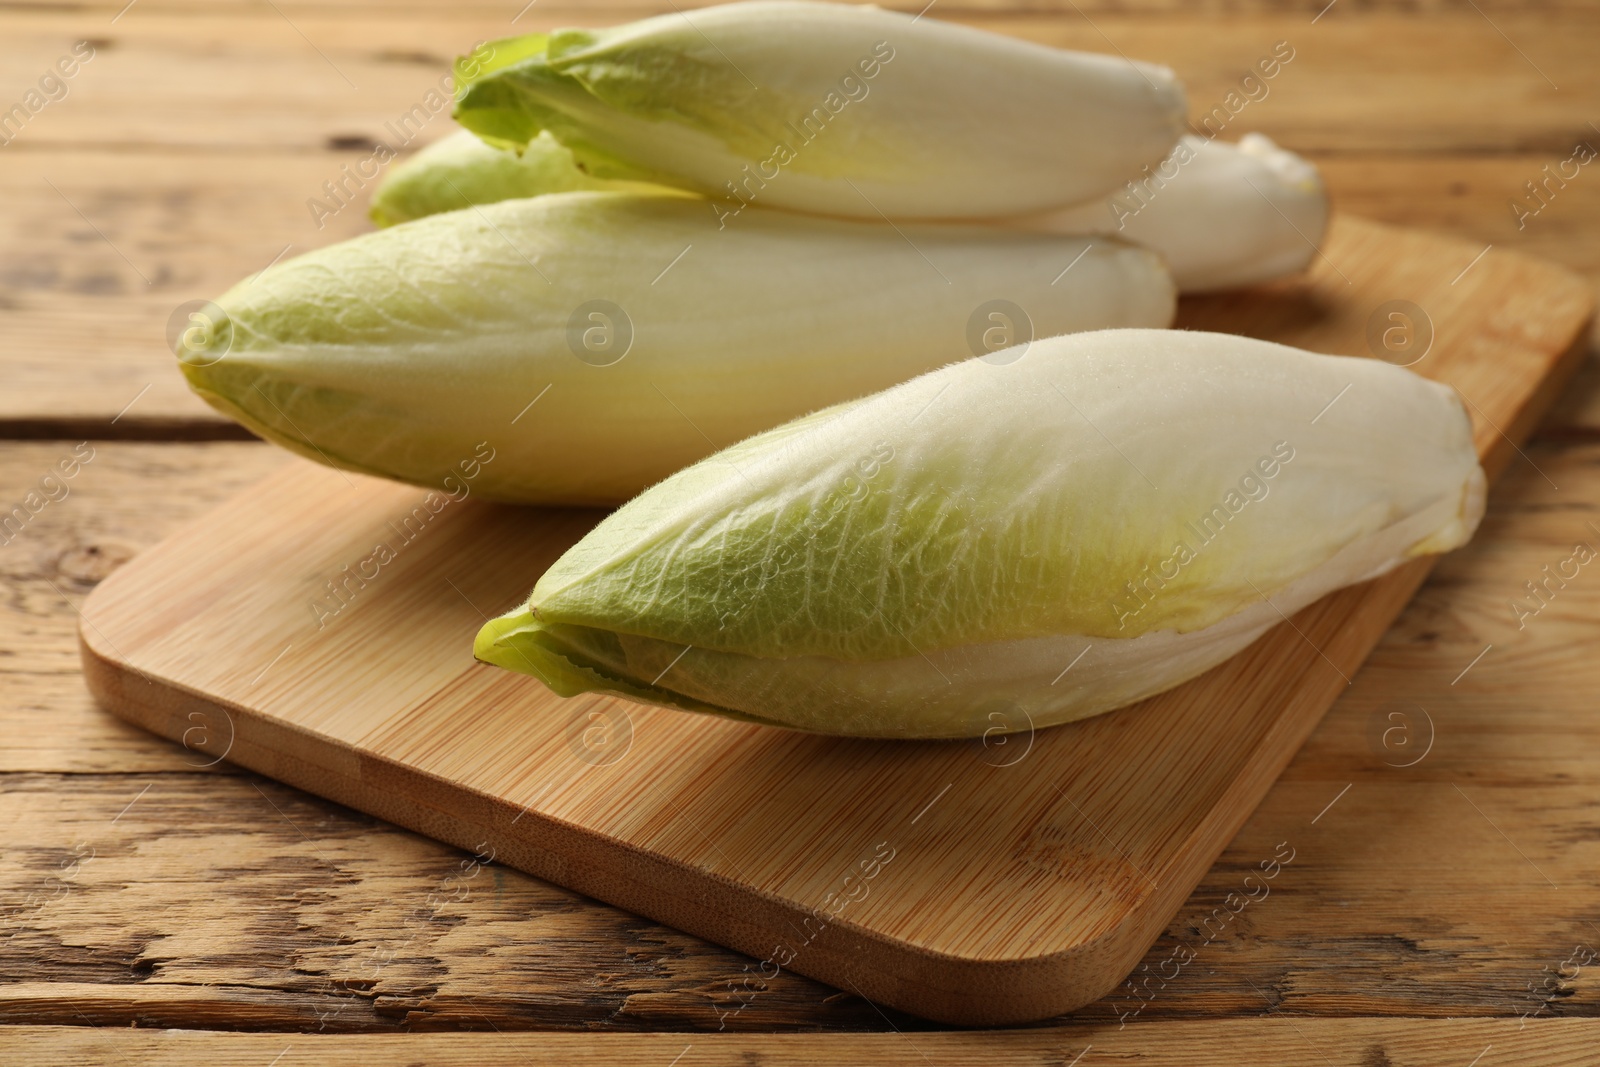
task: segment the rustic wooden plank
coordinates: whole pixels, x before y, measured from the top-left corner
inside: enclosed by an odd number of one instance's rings
[[[334,1032],[416,1029],[718,1029],[717,1006],[731,1003],[748,960],[734,953],[481,859],[249,774],[170,773],[72,776],[13,774],[0,776],[0,806],[10,827],[0,900],[5,900],[0,1022],[276,1029]],[[728,1024],[745,1031],[784,1027],[883,1028],[883,1020],[867,1005],[797,976],[784,975]]]
[[[358,153],[191,154],[169,152],[20,152],[0,172],[0,192],[15,208],[0,225],[0,321],[9,339],[1,356],[9,385],[0,395],[0,428],[48,431],[58,424],[83,436],[115,437],[139,425],[142,435],[226,422],[188,392],[167,342],[168,323],[181,303],[215,296],[275,260],[370,229],[361,204],[339,213],[318,229],[304,203]]]
[[[962,13],[965,22],[1058,46],[1124,54],[1171,65],[1188,86],[1195,122],[1238,93],[1225,129],[1253,127],[1312,151],[1530,151],[1570,154],[1575,139],[1592,136],[1587,102],[1600,92],[1600,71],[1589,59],[1600,11],[1502,12],[1491,21],[1471,6],[1443,12],[1353,14],[1336,8],[1314,24],[1305,14],[1174,15],[1153,19],[1109,13],[1091,18],[1047,12],[995,17]],[[134,11],[113,26],[75,14],[7,13],[8,51],[0,60],[0,83],[25,91],[81,36],[98,41],[96,56],[71,80],[67,98],[38,112],[16,138],[15,146],[159,145],[322,148],[334,137],[385,138],[385,124],[425,100],[453,56],[480,40],[552,27],[572,18],[536,5],[513,27],[510,4],[495,13],[398,11],[376,18],[317,8],[295,18],[254,7],[225,14]],[[1240,80],[1282,40],[1294,51],[1292,59],[1246,103]],[[580,22],[615,21],[585,15]]]
[[[82,686],[75,643],[76,607],[100,579],[169,532],[280,467],[287,457],[260,443],[178,447],[59,441],[0,445],[0,514],[31,502],[37,510],[21,528],[0,526],[0,574],[6,594],[0,600],[0,737],[0,769],[77,773],[97,771],[134,772],[190,769],[177,749],[98,711]],[[60,463],[80,460],[74,477],[62,478]]]
[[[47,1062],[64,1067],[118,1063],[133,1066],[204,1063],[208,1067],[258,1067],[278,1056],[284,1064],[315,1063],[328,1067],[352,1067],[401,1062],[419,1067],[475,1067],[488,1062],[514,1062],[531,1067],[596,1067],[618,1063],[694,1067],[759,1064],[763,1067],[796,1067],[827,1063],[870,1063],[884,1067],[923,1067],[936,1063],[980,1063],[1002,1067],[1062,1067],[1080,1058],[1086,1065],[1113,1061],[1138,1067],[1234,1067],[1242,1063],[1296,1063],[1346,1067],[1403,1064],[1407,1067],[1463,1067],[1478,1058],[1483,1064],[1526,1063],[1549,1067],[1591,1065],[1599,1025],[1587,1020],[1544,1020],[1519,1028],[1515,1022],[1264,1018],[1178,1021],[1126,1027],[1086,1026],[1032,1030],[917,1034],[693,1035],[676,1034],[540,1035],[440,1034],[351,1036],[121,1030],[34,1026],[0,1028],[0,1053],[12,1053],[22,1062]]]
[[[266,446],[100,444],[71,491],[0,555],[13,596],[0,606],[0,662],[7,765],[0,808],[20,862],[0,868],[0,973],[24,982],[0,994],[0,1019],[95,1023],[318,1028],[318,1010],[355,1029],[411,1026],[496,1027],[716,1027],[715,1005],[748,960],[495,865],[434,919],[430,899],[465,854],[259,779],[199,771],[197,754],[126,729],[90,705],[71,666],[73,613],[47,580],[76,602],[101,570],[61,560],[86,547],[109,564],[159,539],[180,521],[280,462]],[[1580,942],[1600,949],[1600,892],[1590,879],[1600,827],[1586,788],[1600,755],[1588,675],[1600,587],[1586,569],[1520,630],[1508,601],[1579,540],[1600,544],[1587,523],[1600,520],[1600,447],[1530,448],[1531,463],[1515,466],[1497,486],[1480,538],[1446,559],[1142,964],[1165,975],[1182,949],[1196,953],[1177,981],[1114,993],[1081,1017],[1157,1019],[1260,1010],[1269,1002],[1294,1013],[1433,1015],[1600,1014],[1593,969],[1530,1000],[1527,983],[1542,984]],[[814,984],[788,976],[734,1019],[753,1028],[879,1025]],[[1207,919],[1282,840],[1297,851],[1272,894],[1227,923]],[[0,446],[6,501],[71,448],[39,443]],[[1427,730],[1413,703],[1432,714],[1437,741],[1419,765],[1400,769]],[[62,878],[81,842],[97,857]],[[1453,678],[1489,643],[1496,646],[1454,687]]]

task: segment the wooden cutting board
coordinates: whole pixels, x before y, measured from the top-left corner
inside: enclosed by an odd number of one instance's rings
[[[298,462],[112,574],[87,601],[79,628],[87,684],[109,710],[187,746],[197,766],[225,759],[752,955],[746,981],[715,993],[730,1015],[762,996],[763,979],[788,968],[894,1008],[953,1023],[1015,1024],[1068,1011],[1113,990],[1157,937],[1427,574],[1426,559],[1323,599],[1204,677],[1127,710],[1036,733],[959,742],[882,742],[830,739],[663,710],[592,695],[562,701],[532,679],[473,662],[471,640],[482,621],[519,603],[542,571],[600,518],[600,512],[513,508],[466,500],[428,511],[422,490]],[[1460,388],[1473,412],[1478,446],[1491,475],[1504,467],[1579,360],[1593,301],[1585,283],[1553,265],[1432,236],[1341,218],[1307,278],[1265,289],[1186,302],[1181,325],[1249,334],[1331,353],[1382,355]],[[394,558],[371,564],[380,543]]]

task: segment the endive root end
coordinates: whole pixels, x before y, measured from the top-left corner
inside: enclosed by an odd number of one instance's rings
[[[1460,506],[1454,520],[1415,544],[1406,553],[1411,557],[1445,553],[1465,544],[1471,537],[1485,513],[1487,493],[1487,478],[1481,466],[1476,466],[1462,487]]]

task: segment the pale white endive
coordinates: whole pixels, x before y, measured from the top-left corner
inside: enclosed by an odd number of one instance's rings
[[[1416,555],[1446,551],[1468,540],[1483,511],[1485,486],[1466,412],[1454,390],[1377,360],[1318,355],[1246,337],[1173,331],[1115,330],[1039,340],[1012,359],[965,361],[742,442],[654,486],[602,522],[541,576],[525,605],[485,625],[474,646],[477,658],[538,676],[561,695],[605,689],[663,705],[827,733],[884,737],[951,737],[1040,727],[1097,714],[1165,690],[1214,666],[1328,591],[1374,577]]]
[[[746,204],[865,218],[981,218],[1035,212],[1100,195],[1170,152],[1185,124],[1185,96],[1170,69],[1114,56],[1072,52],[876,7],[782,0],[760,0],[677,12],[601,30],[570,29],[491,43],[479,52],[491,57],[462,68],[455,118],[491,143],[517,148],[548,130],[594,175],[661,182],[727,200],[733,211]]]
[[[1016,233],[989,227],[867,224],[751,209],[737,226],[721,227],[703,199],[672,193],[570,192],[438,214],[286,260],[222,296],[215,328],[185,342],[180,366],[200,396],[258,433],[317,461],[436,487],[485,440],[497,455],[473,484],[484,497],[527,503],[617,503],[716,449],[800,415],[1028,337],[1115,326],[1170,323],[1176,295],[1159,256],[1115,239]]]
[[[1311,163],[1254,132],[1233,145],[1193,135],[1185,135],[1166,160],[1135,175],[1103,199],[1015,222],[1015,226],[1047,232],[1115,234],[1164,254],[1182,292],[1203,292],[1254,284],[1303,270],[1311,261],[1324,236],[1330,209],[1322,178]]]
[[[1043,214],[1001,222],[1011,228],[1063,234],[1097,233],[1117,236],[1155,250],[1166,258],[1181,292],[1205,292],[1267,281],[1305,269],[1322,240],[1328,219],[1328,197],[1315,166],[1258,134],[1248,134],[1236,145],[1188,135],[1159,166],[1147,167],[1108,198]],[[608,182],[589,176],[577,167],[569,151],[547,134],[540,134],[518,155],[490,146],[463,130],[426,149],[391,172],[373,198],[372,216],[383,225],[465,206],[584,188],[617,187],[653,188],[642,183]],[[743,212],[737,204],[713,204],[707,209],[728,220]]]

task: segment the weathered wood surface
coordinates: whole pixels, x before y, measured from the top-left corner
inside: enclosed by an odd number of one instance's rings
[[[59,1067],[84,1067],[113,1061],[131,1067],[203,1062],[213,1067],[259,1067],[271,1063],[350,1067],[396,1064],[411,1067],[479,1067],[483,1064],[514,1062],[525,1067],[603,1067],[622,1062],[681,1067],[798,1067],[858,1063],[890,1067],[924,1067],[936,1063],[982,1064],[997,1067],[1060,1067],[1113,1062],[1131,1067],[1235,1067],[1240,1064],[1324,1064],[1328,1067],[1455,1067],[1517,1063],[1553,1067],[1590,1067],[1598,1026],[1584,1020],[1543,1020],[1519,1027],[1515,1021],[1349,1020],[1286,1018],[1186,1021],[1158,1025],[1076,1026],[1050,1030],[836,1035],[525,1034],[303,1035],[85,1030],[28,1026],[0,1032],[0,1054]]]
[[[639,1035],[592,1047],[511,1028],[696,1029],[715,1017],[704,1005],[751,961],[503,870],[504,892],[522,901],[510,932],[487,922],[494,896],[476,889],[428,922],[427,952],[400,956],[448,869],[468,856],[246,775],[184,765],[195,757],[94,710],[77,675],[72,608],[109,568],[283,462],[261,445],[101,445],[106,436],[165,438],[230,432],[181,390],[160,334],[176,303],[222,290],[293,243],[292,253],[360,230],[357,206],[316,230],[304,201],[427,90],[442,58],[483,34],[671,10],[647,0],[532,6],[476,0],[442,10],[422,0],[276,0],[285,18],[252,0],[54,1],[0,10],[0,106],[10,106],[76,38],[110,43],[73,85],[0,154],[0,433],[52,440],[0,446],[0,502],[12,503],[84,435],[100,450],[72,491],[0,555],[0,815],[0,981],[34,990],[25,1013],[0,1006],[0,1019],[61,1024],[0,1030],[0,1061],[57,1063],[202,1061],[257,1066],[313,1037],[129,1033],[128,1023],[298,1030],[340,990],[361,1029],[490,1027],[459,1010],[468,996],[507,1034],[324,1038],[307,1060],[334,1063],[625,1060],[693,1063],[1006,1058],[1014,1038],[843,1037],[840,1045],[787,1044],[771,1036]],[[1587,567],[1520,631],[1508,602],[1600,521],[1600,374],[1590,365],[1526,451],[1560,489],[1520,462],[1499,485],[1478,542],[1443,564],[1147,959],[1157,973],[1256,861],[1289,833],[1314,834],[1270,900],[1248,907],[1169,985],[1120,1033],[1115,1014],[1143,1003],[1133,994],[1093,1010],[1111,1034],[1052,1029],[1016,1061],[1069,1064],[1087,1042],[1136,1062],[1398,1064],[1592,1063],[1595,1024],[1549,1017],[1600,1015],[1600,970],[1559,973],[1577,943],[1597,948],[1594,659],[1599,586]],[[1600,280],[1600,185],[1589,167],[1519,231],[1508,202],[1592,131],[1597,5],[1563,0],[1424,0],[1406,5],[1288,0],[943,0],[929,14],[1106,47],[1176,64],[1205,111],[1266,43],[1293,40],[1298,60],[1234,126],[1262,130],[1317,159],[1343,211],[1548,256]],[[887,1028],[870,1007],[794,981],[739,1016],[755,1029]],[[1435,715],[1436,744],[1419,765],[1401,769],[1426,722],[1388,719],[1414,700]],[[504,983],[476,957],[518,946],[545,961]],[[290,20],[358,79],[353,91],[286,22]],[[194,827],[212,856],[159,850]],[[100,855],[123,865],[115,879],[95,872]],[[104,849],[74,869],[74,844]],[[146,801],[162,798],[155,817],[131,823]],[[52,179],[86,218],[42,182]]]
[[[129,729],[90,705],[74,668],[74,608],[105,564],[146,546],[283,460],[263,445],[101,444],[65,498],[1,553],[8,591],[0,628],[0,697],[8,740],[0,801],[8,826],[0,952],[0,1019],[16,1022],[307,1030],[424,1027],[716,1029],[716,1005],[749,960],[494,865],[463,881],[459,864],[472,857],[222,765],[202,771],[196,754]],[[1596,967],[1566,964],[1576,944],[1600,950],[1600,815],[1592,801],[1600,747],[1592,663],[1600,584],[1587,567],[1520,630],[1510,601],[1580,541],[1600,545],[1599,447],[1540,445],[1501,479],[1480,539],[1442,564],[1147,958],[1152,974],[1171,973],[1180,948],[1197,953],[1178,979],[1139,997],[1126,989],[1078,1016],[1112,1022],[1138,1008],[1141,1021],[1277,1010],[1301,1015],[1600,1016]],[[884,1027],[867,1004],[787,974],[733,1020],[741,1030]],[[1282,840],[1297,852],[1270,895],[1225,923],[1206,920]],[[71,446],[44,442],[2,446],[0,499],[14,499]],[[1413,768],[1428,731],[1417,704],[1432,717],[1434,744]],[[1489,643],[1495,647],[1451,684]]]

